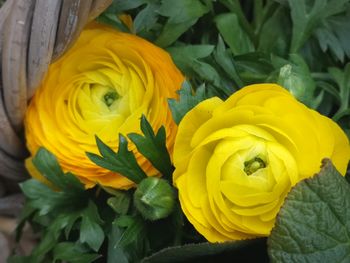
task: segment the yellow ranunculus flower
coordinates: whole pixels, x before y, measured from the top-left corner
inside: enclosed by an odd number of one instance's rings
[[[176,90],[181,87],[184,77],[175,66],[170,57],[166,52],[143,39],[131,34],[122,33],[105,26],[94,24],[84,30],[74,46],[62,57],[50,66],[48,73],[32,100],[27,111],[25,122],[27,146],[33,156],[40,146],[44,146],[56,156],[64,170],[74,172],[88,188],[96,183],[116,188],[127,188],[132,186],[132,182],[121,176],[96,166],[86,157],[85,152],[91,152],[98,153],[94,136],[96,135],[117,151],[119,133],[126,135],[132,132],[140,132],[140,117],[144,114],[154,129],[158,129],[161,125],[165,126],[167,134],[167,147],[172,149],[176,132],[176,127],[167,104],[167,98],[177,98]],[[148,175],[153,175],[157,172],[146,159],[137,152],[136,147],[132,145],[130,149],[135,152],[138,162]]]
[[[318,172],[323,158],[330,158],[341,173],[345,174],[350,155],[349,141],[345,134],[335,122],[300,103],[283,88],[274,84],[259,84],[246,87],[235,93],[224,102],[218,98],[213,98],[203,101],[185,115],[178,128],[178,132],[175,142],[173,159],[175,167],[174,182],[179,191],[179,197],[184,213],[197,230],[209,241],[218,242],[256,237],[269,235],[275,221],[276,216],[288,192],[297,182]]]

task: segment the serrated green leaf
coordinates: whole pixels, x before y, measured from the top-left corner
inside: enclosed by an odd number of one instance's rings
[[[75,176],[70,173],[64,174],[55,156],[46,149],[41,147],[33,158],[33,163],[40,173],[44,176],[51,182],[62,190],[79,191],[79,192],[84,191],[84,186]]]
[[[295,0],[288,0],[289,5],[291,10],[291,15],[293,23],[292,41],[290,51],[292,53],[296,53],[302,46],[305,42],[311,35],[314,29],[320,26],[321,22],[327,18],[340,12],[344,10],[348,0],[319,0],[315,1]]]
[[[226,14],[221,14],[215,18],[215,21],[220,33],[230,48],[233,54],[235,55],[246,54],[244,53],[254,52],[255,50],[254,46],[246,32],[241,28],[237,15],[233,13],[228,13]]]
[[[99,151],[102,156],[87,152],[86,154],[91,161],[100,166],[111,171],[119,173],[135,183],[139,183],[143,179],[147,177],[144,171],[140,168],[132,151],[128,151],[128,144],[127,140],[124,136],[120,134],[119,137],[119,141],[118,152],[116,153],[107,145],[104,143],[96,136],[96,141]]]
[[[64,192],[56,192],[51,189],[42,183],[34,179],[30,179],[20,184],[20,186],[23,192],[31,201],[31,206],[39,210],[40,215],[44,215],[54,210],[64,209],[68,207],[66,205],[71,203],[70,196],[66,196]]]
[[[320,46],[323,52],[326,52],[329,48],[331,51],[338,60],[343,61],[344,61],[345,53],[343,48],[340,42],[333,32],[324,28],[318,28],[320,29],[315,30],[315,35],[317,38],[320,44]]]
[[[209,242],[194,244],[188,244],[180,246],[169,247],[157,252],[150,256],[145,258],[140,262],[144,263],[156,263],[179,262],[187,263],[194,262],[227,262],[228,257],[231,262],[267,262],[267,256],[265,251],[265,239],[256,239],[254,240],[245,240],[221,243],[207,243]]]
[[[152,127],[143,114],[141,120],[141,131],[143,132],[144,136],[134,133],[128,134],[129,139],[135,144],[139,152],[148,159],[157,170],[165,177],[170,179],[172,175],[173,169],[169,153],[166,146],[166,134],[164,126],[160,127],[156,135],[155,135]]]
[[[179,0],[175,1],[171,0],[162,0],[160,8],[158,11],[162,16],[169,17],[161,33],[155,42],[158,45],[164,47],[168,46],[174,42],[188,29],[197,22],[198,18],[210,11],[209,7],[205,5],[200,1],[196,0]]]
[[[101,226],[103,222],[99,215],[98,210],[95,204],[91,201],[90,201],[87,208],[83,211],[82,212],[82,220],[80,230],[80,235],[79,239],[81,243],[86,243],[88,244],[90,248],[97,252],[104,241],[105,235]]]
[[[203,61],[204,57],[209,59],[210,54],[214,51],[215,46],[211,45],[188,45],[184,46],[169,47],[167,50],[171,55],[176,65],[185,73],[188,78],[192,78],[194,76],[199,78],[201,82],[205,81],[211,83],[217,87],[221,86],[221,80],[220,76],[214,67],[208,63]]]
[[[332,165],[331,161],[327,159],[323,161],[323,166],[319,174],[313,177],[300,182],[290,191],[278,215],[275,225],[268,240],[269,254],[272,262],[350,262],[350,238],[348,234],[350,230],[350,186],[344,177],[340,175],[336,168]]]
[[[336,39],[335,41],[338,42],[342,50],[342,52],[339,51],[339,53],[336,57],[342,62],[344,62],[341,57],[350,57],[350,38],[347,32],[349,32],[350,28],[350,7],[348,6],[346,15],[342,15],[331,17],[324,23],[327,30],[333,34]],[[334,43],[332,42],[327,46],[334,54],[338,53],[333,48]]]
[[[200,102],[204,100],[206,98],[205,93],[205,86],[203,85],[197,88],[195,95],[194,93],[193,95],[192,88],[189,82],[185,81],[182,86],[182,87],[178,92],[180,96],[178,101],[174,99],[168,99],[168,101],[172,114],[175,123],[179,124],[185,114],[194,107]]]
[[[172,47],[167,49],[167,50],[171,55],[176,65],[186,73],[190,73],[193,69],[193,61],[197,61],[200,59],[208,57],[213,51],[215,47],[216,46],[210,45],[185,45],[187,46]]]
[[[134,20],[133,27],[134,25],[134,29],[137,34],[142,34],[143,31],[148,31],[152,29],[155,25],[157,22],[159,15],[159,13],[157,12],[159,8],[159,4],[157,3],[151,2],[147,4],[147,5],[144,9],[139,12],[138,13]]]
[[[85,247],[78,243],[68,242],[62,242],[60,243],[59,243],[54,247],[53,252],[54,262],[57,260],[61,260],[66,261],[72,263],[89,263],[94,261],[100,257],[101,257],[101,255],[88,253],[89,251]]]

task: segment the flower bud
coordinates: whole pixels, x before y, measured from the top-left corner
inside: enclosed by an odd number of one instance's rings
[[[155,177],[149,177],[141,181],[136,190],[134,194],[134,203],[136,207],[142,215],[145,218],[153,221],[167,217],[172,211],[175,203],[175,195],[174,190],[169,184],[166,180]]]

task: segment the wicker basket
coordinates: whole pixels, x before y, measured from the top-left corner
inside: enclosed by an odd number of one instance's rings
[[[26,150],[23,135],[23,120],[27,104],[46,72],[49,64],[63,54],[67,50],[77,37],[86,23],[96,17],[111,4],[112,0],[7,0],[0,9],[0,95],[0,215],[17,215],[21,208],[22,197],[19,193],[18,183],[28,177],[24,167],[23,161],[28,154]]]

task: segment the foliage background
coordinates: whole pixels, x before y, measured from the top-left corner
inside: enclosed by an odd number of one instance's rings
[[[182,116],[199,101],[212,96],[218,96],[224,99],[237,90],[252,83],[276,82],[288,89],[302,102],[335,120],[350,134],[350,63],[350,0],[166,0],[116,0],[97,20],[109,24],[120,30],[138,35],[167,50],[177,65],[189,79],[180,92],[180,101],[170,101],[175,120],[179,122]],[[28,199],[18,230],[18,236],[25,221],[29,221],[42,236],[42,240],[29,257],[13,256],[9,262],[116,262],[166,262],[212,262],[216,260],[223,262],[227,255],[230,262],[234,259],[252,262],[269,262],[268,250],[269,245],[270,260],[276,262],[290,262],[295,255],[301,258],[313,255],[311,262],[328,259],[338,263],[345,259],[340,251],[350,251],[348,238],[336,234],[349,231],[347,222],[337,207],[339,202],[343,212],[350,209],[350,189],[344,179],[328,164],[321,173],[325,179],[312,179],[297,186],[289,197],[268,245],[265,239],[227,243],[220,245],[206,243],[186,220],[177,206],[169,217],[155,222],[144,221],[133,205],[132,191],[125,192],[99,188],[84,191],[81,184],[69,173],[63,173],[54,157],[43,150],[36,158],[36,166],[62,192],[57,192],[34,180],[23,183],[21,187]],[[144,122],[144,138],[155,145],[162,145],[162,139],[147,128]],[[304,208],[292,206],[294,201],[305,202],[307,211],[313,211],[317,217],[299,211]],[[313,230],[314,224],[337,226],[337,230],[329,233],[324,229]],[[102,143],[97,141],[101,152],[107,154],[101,159],[116,158]],[[125,150],[118,158],[121,163],[133,157]],[[130,15],[133,21],[131,30],[127,24],[124,15]],[[311,241],[317,240],[317,245],[300,238],[300,232]],[[320,206],[325,207],[321,214],[316,215]],[[121,148],[126,149],[126,140],[122,140]],[[311,194],[312,190],[318,192],[319,199]],[[293,219],[292,214],[300,215]],[[324,237],[329,236],[332,242]]]
[[[348,64],[350,53],[350,6],[348,0],[247,0],[243,1],[233,0],[179,0],[175,2],[170,0],[131,0],[127,1],[114,1],[110,8],[99,18],[100,21],[108,23],[124,31],[130,31],[115,14],[130,14],[133,20],[132,32],[151,41],[169,51],[178,67],[185,73],[195,89],[204,83],[206,96],[218,96],[225,98],[241,87],[249,84],[261,82],[276,82],[287,88],[301,101],[338,121],[349,134],[349,80],[350,68]]]

